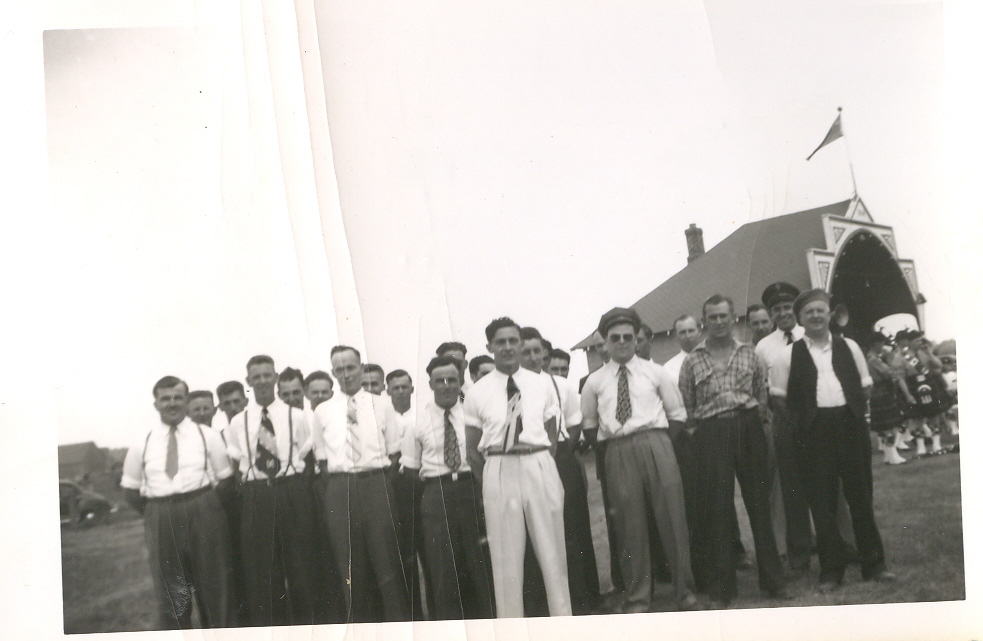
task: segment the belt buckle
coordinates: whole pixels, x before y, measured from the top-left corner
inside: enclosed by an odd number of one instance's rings
[[[459,478],[459,473],[457,472],[452,472],[451,475],[451,480],[456,482]]]

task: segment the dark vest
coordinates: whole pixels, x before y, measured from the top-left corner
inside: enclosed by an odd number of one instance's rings
[[[818,376],[818,372],[804,339],[800,339],[793,344],[787,394],[787,402],[789,410],[795,417],[800,428],[809,428],[816,417],[817,409],[816,395]],[[865,420],[866,400],[861,383],[860,375],[851,351],[845,340],[840,336],[832,335],[832,364],[834,372],[842,387],[847,405],[857,420],[861,422]]]

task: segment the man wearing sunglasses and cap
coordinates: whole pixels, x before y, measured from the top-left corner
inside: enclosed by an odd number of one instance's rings
[[[830,592],[841,584],[848,559],[847,546],[836,527],[837,490],[839,481],[848,502],[861,563],[864,580],[889,581],[896,577],[886,569],[882,541],[874,518],[872,490],[871,445],[865,418],[867,399],[872,382],[863,353],[855,341],[830,333],[830,296],[819,288],[801,293],[794,302],[793,311],[805,329],[805,336],[783,350],[773,369],[771,388],[779,403],[783,400],[796,430],[795,455],[815,524],[820,564],[819,592]]]
[[[678,608],[682,610],[696,609],[697,602],[693,592],[694,582],[690,563],[689,540],[682,483],[669,432],[670,421],[681,424],[686,418],[681,397],[671,377],[661,366],[635,356],[636,337],[641,322],[634,309],[614,308],[602,316],[598,329],[611,359],[587,378],[581,398],[584,429],[598,429],[598,439],[606,444],[604,452],[608,489],[609,508],[618,543],[617,558],[611,561],[619,565],[625,586],[626,610],[631,613],[652,611],[652,572],[647,513],[651,509],[671,569]]]

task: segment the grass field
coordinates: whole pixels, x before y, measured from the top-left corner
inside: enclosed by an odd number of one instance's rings
[[[959,454],[949,454],[916,460],[900,466],[884,466],[876,454],[873,467],[876,517],[884,542],[889,568],[899,576],[897,582],[885,584],[861,582],[858,567],[849,567],[842,589],[826,596],[814,593],[815,573],[789,584],[793,600],[778,602],[760,597],[755,570],[738,572],[739,596],[731,606],[738,608],[959,600],[965,597]],[[143,522],[124,507],[110,524],[86,530],[62,530],[62,560],[65,633],[150,630],[155,628],[156,616],[143,536]],[[608,551],[598,488],[591,459],[587,461],[593,529],[602,591],[610,588]],[[669,584],[657,587],[664,598],[658,600],[656,609],[674,610],[674,602]],[[754,553],[746,516],[742,509],[737,510],[749,555]]]

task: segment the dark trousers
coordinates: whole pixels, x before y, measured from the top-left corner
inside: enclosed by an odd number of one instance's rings
[[[215,491],[208,489],[176,498],[149,499],[144,514],[145,537],[149,552],[150,568],[160,615],[161,629],[185,629],[191,627],[192,597],[196,598],[203,627],[210,628],[235,626],[230,541],[226,517]]]
[[[778,468],[786,523],[786,545],[789,564],[793,569],[803,569],[808,567],[814,543],[809,513],[809,503],[801,472],[796,457],[796,428],[783,404],[772,403],[772,421],[776,460]]]
[[[482,544],[481,523],[483,517],[480,497],[476,481],[470,477],[457,480],[445,479],[426,480],[422,496],[421,507],[426,569],[434,595],[433,618],[438,620],[488,618],[494,617],[494,591],[488,547]]]
[[[398,518],[398,541],[403,569],[403,574],[407,581],[407,594],[410,599],[413,620],[424,620],[423,601],[423,593],[421,589],[421,576],[419,570],[418,557],[421,561],[425,553],[420,513],[423,490],[423,482],[418,476],[398,473],[391,478]],[[427,599],[428,610],[432,611],[434,606],[431,593],[432,587],[427,583]]]
[[[324,514],[334,557],[343,581],[350,622],[373,622],[372,605],[375,593],[381,600],[384,621],[409,621],[412,614],[409,602],[397,538],[398,516],[395,509],[395,498],[390,482],[382,469],[369,472],[346,474],[328,474],[324,488]]]
[[[233,601],[236,621],[248,622],[248,603],[246,589],[246,584],[243,571],[240,539],[241,533],[241,496],[237,493],[224,504],[230,539],[230,558],[233,587]]]
[[[568,440],[558,444],[555,460],[557,468],[564,490],[564,523],[568,578],[573,615],[591,614],[597,609],[600,603],[599,583],[592,537],[587,492],[586,474],[582,465],[573,448],[573,443]]]
[[[259,626],[282,625],[310,625],[318,622],[317,606],[323,602],[322,579],[319,575],[316,511],[309,485],[302,475],[295,474],[269,482],[263,481],[246,482],[242,487],[241,545],[251,625]]]
[[[729,602],[737,595],[736,564],[734,537],[736,515],[734,503],[734,481],[736,476],[750,521],[756,554],[760,588],[766,592],[773,593],[784,588],[785,580],[770,517],[770,481],[767,442],[757,409],[736,411],[725,416],[699,420],[693,438],[695,471],[694,476],[695,525],[692,538],[696,564],[701,567],[699,574],[707,580],[707,592],[713,599]]]
[[[674,430],[670,428],[670,435],[684,488],[686,518],[690,536],[699,527],[699,508],[696,494],[698,490],[696,453],[693,436],[685,429]],[[706,565],[699,557],[700,552],[696,545],[691,545],[691,563],[697,592],[706,593],[709,588],[709,579],[706,575]],[[747,555],[742,541],[736,513],[736,504],[732,503],[734,510],[733,521],[734,525],[733,540],[734,553],[738,556]],[[661,558],[665,558],[664,551]]]
[[[601,487],[602,497],[604,505],[605,523],[608,536],[610,578],[614,592],[624,592],[624,583],[618,561],[617,552],[618,548],[617,537],[614,527],[611,514],[611,503],[605,465],[606,441],[598,441],[595,447],[595,465],[596,475]]]
[[[874,518],[873,507],[873,487],[871,465],[871,449],[868,429],[845,406],[838,408],[820,408],[812,425],[808,428],[800,427],[796,449],[797,459],[808,496],[816,531],[817,546],[821,568],[820,581],[841,581],[847,562],[847,546],[837,528],[836,518],[839,483],[848,504],[864,578],[870,578],[885,568],[883,544]]]

